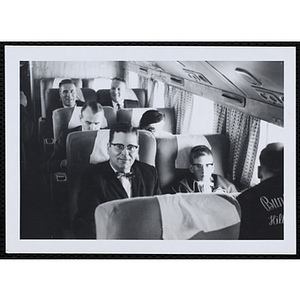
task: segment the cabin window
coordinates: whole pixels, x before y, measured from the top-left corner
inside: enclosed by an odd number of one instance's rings
[[[126,79],[128,89],[129,88],[139,88],[139,78],[137,73],[130,71],[129,70],[128,75]]]
[[[155,85],[154,89],[153,102],[152,107],[160,108],[164,107],[164,92],[165,90],[164,83],[160,81],[156,80],[155,81]],[[128,74],[127,79],[127,83],[128,87],[133,88],[141,88],[141,84],[139,79],[139,75],[135,72],[129,71]],[[147,94],[148,100],[150,100],[151,94],[150,95],[152,86],[150,85],[151,81],[148,77],[147,80]]]
[[[257,175],[257,171],[259,164],[260,166],[259,160],[259,156],[262,149],[266,147],[267,144],[274,142],[279,142],[284,143],[284,128],[281,127],[265,121],[261,121],[260,128],[260,136],[258,144],[258,147],[256,159],[254,167],[254,170],[251,182],[251,186],[253,186],[261,182]]]
[[[213,132],[214,112],[214,102],[205,98],[195,95],[194,94],[194,99],[192,116],[191,121],[189,132],[191,134],[210,134]]]

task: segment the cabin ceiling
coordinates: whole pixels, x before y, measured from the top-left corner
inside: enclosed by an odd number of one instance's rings
[[[187,80],[199,83],[199,84],[216,88],[220,90],[236,94],[241,96],[277,106],[278,107],[283,107],[284,98],[283,61],[137,61],[132,62],[146,69],[165,73]]]

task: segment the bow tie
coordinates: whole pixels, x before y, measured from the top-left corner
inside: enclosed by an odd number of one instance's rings
[[[125,173],[123,172],[116,172],[116,175],[119,180],[121,177],[125,177],[129,179],[131,179],[133,176],[132,172]]]

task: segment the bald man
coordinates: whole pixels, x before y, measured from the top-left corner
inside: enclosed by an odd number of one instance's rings
[[[283,222],[284,224],[283,213],[284,202],[283,195],[283,144],[279,143],[270,143],[262,151],[259,158],[260,160],[260,165],[258,168],[258,176],[261,182],[257,185],[245,191],[237,197],[237,199],[241,206],[242,213],[240,235],[240,239],[253,240],[278,240],[283,239]]]

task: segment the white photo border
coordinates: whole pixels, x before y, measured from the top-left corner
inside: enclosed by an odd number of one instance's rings
[[[240,254],[245,255],[254,254],[273,255],[296,254],[297,239],[296,234],[297,210],[296,201],[296,48],[292,46],[192,46],[139,46],[98,46],[80,45],[68,46],[44,45],[40,46],[6,45],[5,50],[5,96],[6,178],[6,253],[13,254],[36,254],[40,253],[57,254],[207,254]],[[19,122],[16,122],[16,112],[19,112],[20,61],[129,61],[132,60],[140,61],[147,60],[155,61],[164,60],[184,60],[259,61],[284,61],[284,94],[285,98],[284,111],[284,129],[286,134],[284,158],[285,165],[284,176],[285,206],[284,241],[279,241],[158,241],[80,240],[28,240],[20,239],[20,193],[16,186],[20,187],[19,132]]]

